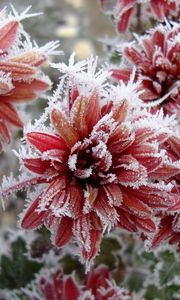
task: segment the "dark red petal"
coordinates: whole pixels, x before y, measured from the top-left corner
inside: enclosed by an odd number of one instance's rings
[[[120,3],[119,11],[118,13],[119,17],[118,21],[116,25],[116,28],[118,32],[125,32],[127,29],[129,25],[130,19],[133,12],[134,6],[135,5],[137,0],[121,0]]]
[[[157,229],[157,227],[154,221],[152,220],[154,219],[149,218],[145,219],[147,218],[141,218],[135,217],[135,222],[138,228],[141,230],[145,232],[152,233],[150,232],[155,232]]]
[[[57,149],[65,151],[67,150],[67,146],[64,140],[60,137],[46,133],[40,132],[30,132],[32,133],[28,133],[27,136],[28,141],[40,151],[43,152],[53,149]]]
[[[41,158],[33,158],[29,159],[23,159],[24,164],[26,168],[27,168],[33,172],[37,173],[38,174],[42,174],[47,171],[50,167],[50,161],[41,160]]]
[[[135,215],[140,216],[144,216],[142,217],[149,216],[151,212],[151,209],[149,207],[136,197],[132,196],[134,195],[129,195],[123,194],[123,204],[121,205],[125,205],[130,212]]]
[[[43,221],[44,217],[47,213],[48,212],[44,211],[39,212],[37,211],[39,204],[40,203],[42,194],[41,193],[33,202],[27,210],[21,222],[21,227],[24,229],[32,230],[37,228],[43,224]]]
[[[90,237],[90,248],[87,252],[87,249],[83,248],[82,253],[82,254],[84,258],[84,259],[89,261],[93,259],[96,256],[99,249],[100,244],[101,240],[101,235],[102,235],[100,231],[92,229],[89,233]]]
[[[64,218],[63,216],[59,223],[56,229],[55,235],[55,239],[54,242],[56,246],[61,247],[68,243],[71,239],[72,237],[72,233],[73,219],[65,216]]]
[[[63,295],[62,299],[67,300],[65,299],[70,300],[78,300],[80,295],[80,291],[77,285],[74,280],[73,280],[71,276],[70,276],[65,280],[64,285],[63,291]]]

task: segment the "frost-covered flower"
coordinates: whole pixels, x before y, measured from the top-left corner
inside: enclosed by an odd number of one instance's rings
[[[71,66],[59,65],[60,70],[66,72],[63,76],[59,87],[63,90],[62,102],[58,101],[56,91],[50,105],[51,127],[44,127],[47,116],[44,115],[32,125],[26,128],[25,133],[26,142],[19,154],[20,160],[31,175],[22,182],[10,187],[5,187],[2,192],[4,196],[10,192],[32,184],[41,187],[44,182],[43,189],[37,191],[37,196],[31,195],[28,207],[21,219],[21,226],[25,229],[34,229],[44,224],[53,234],[53,240],[56,246],[65,246],[73,237],[78,244],[82,261],[89,265],[98,252],[102,234],[106,229],[110,230],[116,226],[124,228],[131,232],[142,231],[147,234],[156,231],[157,223],[154,218],[155,212],[173,205],[175,201],[171,192],[173,185],[164,186],[163,181],[176,175],[180,170],[176,162],[169,161],[165,150],[161,151],[160,145],[167,140],[171,132],[167,124],[173,121],[168,117],[164,119],[162,113],[154,115],[145,110],[135,109],[129,104],[129,100],[125,99],[127,92],[124,84],[117,89],[118,93],[116,98],[114,86],[107,88],[104,82],[106,74],[101,70],[95,73],[95,62],[91,59],[75,73],[75,68]],[[131,87],[131,98],[137,98],[135,90]]]
[[[47,90],[50,85],[49,79],[39,72],[39,66],[45,62],[49,53],[52,53],[59,44],[55,42],[49,43],[43,47],[40,48],[36,45],[32,45],[29,35],[25,32],[21,24],[21,20],[28,17],[33,16],[33,14],[27,14],[30,7],[19,16],[16,11],[7,16],[4,16],[5,11],[0,12],[0,87],[0,134],[7,144],[10,142],[10,132],[12,126],[23,127],[23,123],[14,106],[15,103],[21,104],[23,102],[27,102],[36,99],[40,92]]]
[[[153,16],[160,21],[165,21],[166,17],[178,16],[179,6],[178,0],[123,0],[119,0],[115,3],[111,3],[111,9],[114,19],[115,19],[116,27],[117,32],[124,32],[128,29],[131,22],[132,17],[135,15],[135,12],[137,9],[136,18],[141,18],[140,11],[138,13],[138,5],[146,6],[146,9],[147,13],[151,12],[151,17]],[[99,0],[100,5],[102,9],[107,6],[109,11],[110,5],[107,3],[110,1],[104,0]],[[148,13],[147,16],[148,18]]]
[[[62,271],[60,270],[55,271],[47,275],[45,271],[46,276],[40,275],[39,278],[39,292],[30,292],[26,288],[25,293],[30,300],[41,300],[39,299],[48,300],[96,300],[128,300],[132,299],[130,292],[124,289],[117,286],[115,282],[112,281],[109,270],[106,266],[99,266],[99,267],[92,269],[87,276],[85,285],[84,286],[77,283],[73,276],[69,275],[64,275]]]
[[[169,244],[174,244],[177,246],[177,250],[180,251],[180,177],[178,173],[177,175],[173,177],[175,184],[172,191],[177,199],[176,203],[172,206],[168,208],[168,209],[165,213],[161,215],[162,218],[157,231],[150,239],[150,241],[149,245],[152,249],[156,247],[164,241],[167,240],[169,241]],[[180,157],[180,136],[176,135],[175,135],[171,137],[166,141],[165,146],[168,152],[169,157],[173,160],[171,161],[177,161]]]
[[[112,76],[116,81],[123,80],[128,81],[134,65],[136,68],[136,79],[142,79],[142,83],[139,88],[144,91],[140,96],[142,100],[147,102],[151,101],[154,106],[156,105],[163,106],[165,112],[171,114],[176,114],[180,118],[180,69],[179,65],[180,57],[180,26],[174,22],[174,24],[162,25],[158,26],[146,35],[138,38],[138,43],[131,43],[123,49],[123,57],[127,60],[128,64],[119,68],[114,68],[112,71]]]

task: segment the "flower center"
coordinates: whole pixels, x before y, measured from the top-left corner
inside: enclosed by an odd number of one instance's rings
[[[68,159],[68,164],[69,168],[75,177],[87,181],[88,178],[88,180],[96,181],[96,179],[99,183],[103,177],[107,175],[110,168],[112,164],[112,156],[107,147],[105,143],[101,141],[95,144],[93,142],[93,145],[90,141],[86,141],[81,143],[77,143],[73,148],[70,155]]]

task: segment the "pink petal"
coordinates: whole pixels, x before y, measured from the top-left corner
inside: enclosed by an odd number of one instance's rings
[[[17,35],[17,31],[19,26],[19,22],[14,20],[9,22],[5,25],[0,28],[0,46],[1,50],[5,50],[11,46],[15,40]]]
[[[10,62],[20,63],[29,65],[30,66],[38,66],[42,64],[46,59],[45,55],[41,54],[37,51],[33,50],[31,51],[24,52],[21,54],[19,54],[9,59]]]
[[[11,73],[12,77],[14,80],[23,79],[27,79],[32,77],[36,72],[36,70],[34,68],[22,63],[19,63],[7,61],[1,61],[0,64],[0,70],[6,73]]]

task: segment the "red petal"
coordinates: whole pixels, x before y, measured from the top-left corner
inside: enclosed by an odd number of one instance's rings
[[[53,149],[57,149],[66,151],[67,150],[67,146],[64,140],[60,137],[46,133],[40,132],[30,132],[32,133],[28,133],[27,136],[28,141],[40,151],[43,152]]]
[[[142,230],[146,232],[155,232],[157,228],[155,222],[151,219],[150,218],[144,219],[143,217],[143,219],[136,217],[135,220],[135,222],[137,226],[138,227]]]
[[[51,114],[52,122],[54,126],[59,134],[66,142],[69,146],[73,146],[79,139],[79,136],[77,132],[74,128],[73,126],[62,112],[57,110],[58,109],[53,109],[52,113]]]
[[[89,132],[91,132],[93,128],[99,120],[100,118],[100,102],[99,97],[96,91],[94,91],[88,99],[88,103],[86,113],[86,121],[88,126]]]
[[[113,79],[114,80],[117,82],[121,80],[126,81],[124,82],[128,82],[130,78],[130,76],[132,72],[132,70],[130,69],[111,69],[111,76]]]
[[[37,209],[41,200],[41,198],[42,194],[38,196],[34,202],[33,200],[33,202],[27,210],[21,222],[21,227],[24,229],[29,229],[27,230],[35,229],[42,225],[44,217],[47,213],[46,211],[37,212]]]
[[[144,166],[140,165],[138,161],[130,155],[123,155],[118,161],[119,165],[117,167],[116,174],[118,178],[119,183],[120,183],[123,185],[128,185],[130,186],[138,184],[139,185],[145,179],[146,179],[147,174],[146,170]]]
[[[117,184],[111,183],[113,184],[108,184],[104,186],[103,187],[104,190],[108,198],[109,203],[113,206],[115,206],[119,207],[121,205],[123,198],[123,196],[120,188],[118,184]]]
[[[75,218],[79,217],[82,213],[83,206],[84,202],[84,196],[82,187],[81,187],[77,185],[71,185],[70,188],[70,198],[71,196],[70,204],[72,205],[70,205],[72,213],[72,214]]]
[[[127,148],[133,143],[134,139],[134,138],[128,128],[124,125],[119,125],[115,130],[111,136],[110,137],[108,141],[108,148],[111,153],[118,153],[118,154],[125,150]]]
[[[47,171],[50,167],[50,161],[41,160],[41,158],[33,158],[29,159],[23,159],[24,164],[26,168],[27,168],[33,172],[37,173],[38,174],[42,174]]]
[[[154,171],[149,174],[150,177],[156,179],[161,180],[168,179],[180,173],[180,169],[177,165],[177,167],[172,165],[165,164],[161,167],[160,167]]]
[[[99,192],[97,197],[94,203],[94,207],[95,209],[98,213],[98,215],[102,215],[107,221],[112,223],[113,226],[117,221],[117,214],[115,208],[113,207],[109,204],[110,200],[107,197],[105,193],[102,189],[99,189]]]
[[[54,241],[56,246],[61,247],[68,243],[71,239],[72,237],[72,233],[73,219],[68,217],[62,217],[62,218],[59,223],[56,229],[55,236],[55,241]]]
[[[124,54],[127,59],[134,65],[134,64],[137,65],[141,64],[142,63],[142,59],[143,57],[141,52],[134,47],[126,47],[124,51]],[[132,74],[132,69],[131,72]]]
[[[151,209],[145,204],[140,200],[138,198],[131,195],[129,195],[123,194],[123,204],[121,205],[125,205],[130,212],[135,215],[144,217],[145,216],[149,216],[151,212]]]
[[[80,291],[77,285],[72,278],[72,277],[69,276],[65,281],[64,284],[63,292],[63,296],[62,299],[67,300],[78,300],[80,295]]]
[[[91,231],[90,229],[90,248],[87,252],[87,249],[83,248],[82,253],[82,254],[84,258],[84,259],[89,261],[93,259],[96,256],[99,249],[100,244],[101,240],[101,232],[97,230],[92,229]]]
[[[119,12],[118,13],[119,20],[118,21],[116,25],[116,28],[118,32],[125,32],[127,29],[129,25],[130,19],[133,12],[134,6],[135,5],[137,0],[121,0],[120,3],[120,7],[118,7]]]

